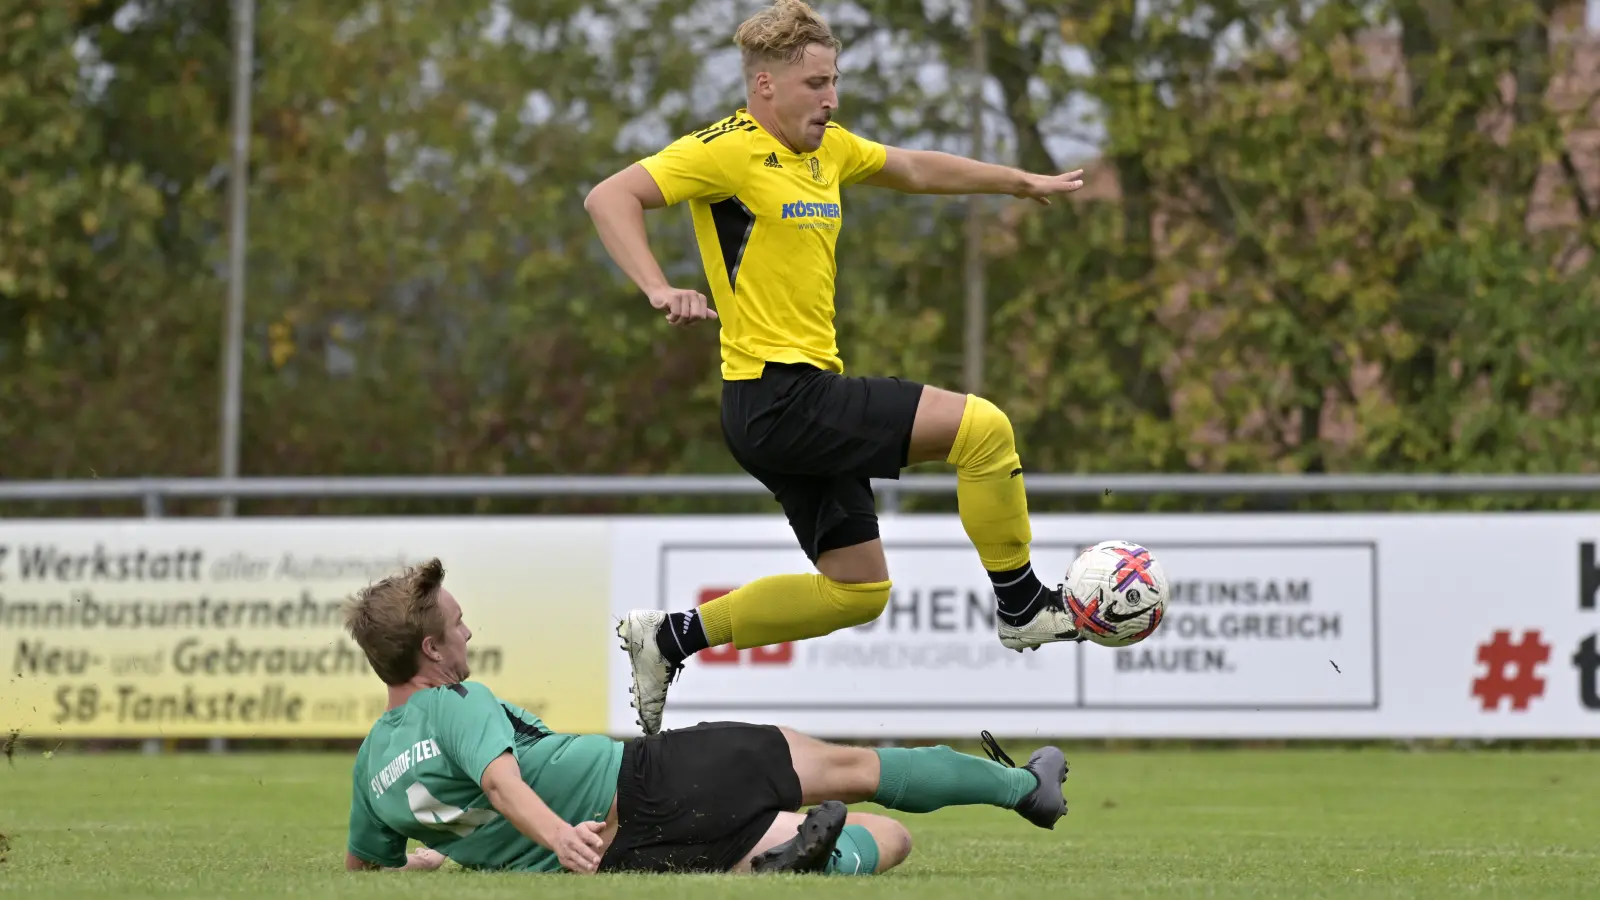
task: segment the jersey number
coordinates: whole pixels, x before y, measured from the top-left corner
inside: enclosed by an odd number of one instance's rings
[[[464,809],[446,804],[436,798],[420,782],[411,784],[407,791],[410,808],[417,821],[428,827],[450,832],[463,839],[478,828],[491,823],[500,817],[494,809]]]

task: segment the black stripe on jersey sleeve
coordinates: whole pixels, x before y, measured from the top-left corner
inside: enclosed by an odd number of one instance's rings
[[[502,706],[515,735],[515,742],[520,745],[531,745],[546,737],[549,733],[522,719],[509,709]]]
[[[759,129],[751,120],[734,117],[727,119],[699,131],[692,133],[692,136],[707,144],[724,135],[737,131],[753,132]]]
[[[755,215],[736,197],[729,198],[709,205],[723,259],[725,263],[730,291],[735,290],[738,271],[755,223]]]
[[[702,139],[711,134],[720,130],[725,130],[740,124],[741,120],[735,115],[726,118],[691,133],[693,137]]]

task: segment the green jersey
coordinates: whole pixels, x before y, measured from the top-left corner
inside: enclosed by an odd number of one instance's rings
[[[486,767],[506,751],[515,754],[524,780],[559,817],[570,824],[606,818],[615,794],[623,744],[604,735],[553,734],[539,718],[514,704],[499,700],[483,683],[468,682],[423,690],[379,718],[360,747],[354,764],[348,844],[350,854],[385,867],[404,866],[407,839],[414,839],[468,868],[498,870],[561,871],[556,855],[525,836],[491,806],[480,787]]]

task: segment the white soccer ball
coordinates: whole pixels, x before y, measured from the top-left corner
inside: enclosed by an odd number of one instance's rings
[[[1076,628],[1085,640],[1102,646],[1119,647],[1135,644],[1150,636],[1162,621],[1169,592],[1168,580],[1160,564],[1146,548],[1128,541],[1107,540],[1087,549],[1076,558],[1067,571],[1063,589],[1063,600]]]

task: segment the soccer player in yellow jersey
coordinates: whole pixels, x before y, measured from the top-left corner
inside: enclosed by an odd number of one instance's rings
[[[773,492],[816,573],[764,577],[691,611],[634,610],[617,628],[632,662],[634,704],[645,734],[660,731],[668,687],[690,654],[729,642],[744,648],[812,638],[876,619],[885,608],[891,588],[869,478],[895,478],[910,464],[943,459],[958,468],[958,515],[996,591],[1000,642],[1016,651],[1079,638],[1059,594],[1041,583],[1030,565],[1031,534],[1020,461],[1010,421],[995,403],[897,378],[846,376],[836,345],[834,326],[835,248],[845,216],[840,190],[859,184],[921,194],[1001,194],[1042,201],[1080,189],[1082,171],[1042,176],[937,152],[903,150],[864,139],[836,124],[838,42],[823,19],[801,0],[778,0],[737,29],[747,90],[747,108],[681,139],[594,187],[585,204],[611,257],[673,325],[716,319],[720,326],[723,431],[736,461]],[[688,202],[713,303],[697,291],[670,286],[648,245],[644,211]]]

